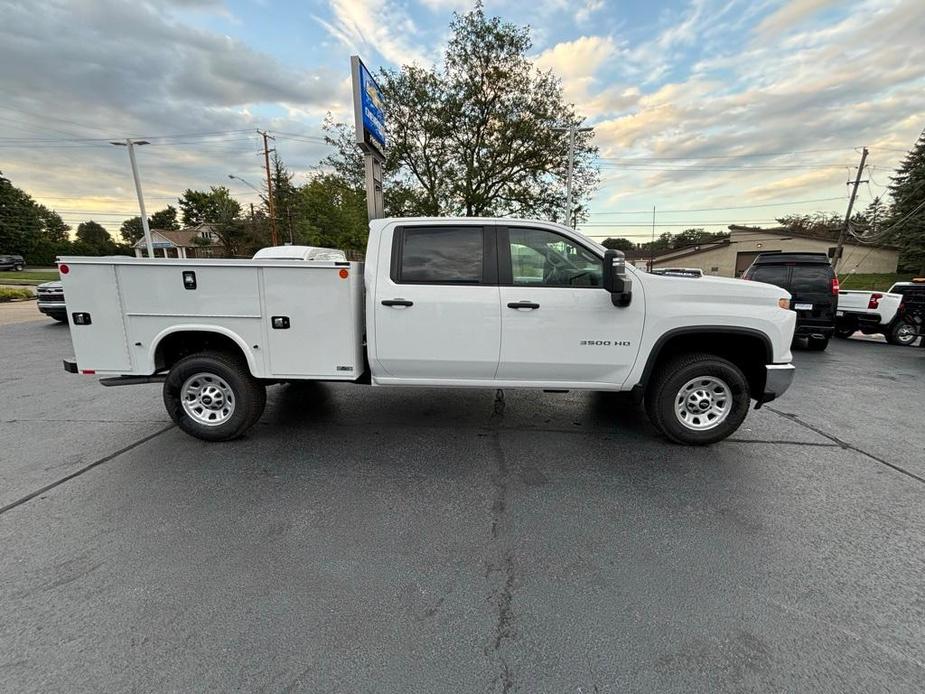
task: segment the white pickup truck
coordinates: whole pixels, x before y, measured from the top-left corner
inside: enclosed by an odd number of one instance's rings
[[[745,418],[752,398],[760,405],[784,393],[793,377],[790,348],[795,322],[787,292],[767,284],[720,278],[676,278],[647,274],[626,265],[620,252],[606,249],[570,228],[539,221],[472,218],[403,218],[371,222],[365,264],[343,261],[158,259],[62,257],[58,260],[67,301],[75,359],[64,361],[67,371],[103,376],[105,386],[161,381],[168,415],[187,433],[206,440],[228,440],[242,435],[263,413],[267,385],[298,380],[350,381],[375,385],[629,391],[644,402],[651,421],[668,439],[685,444],[711,444],[733,433]]]
[[[865,335],[882,333],[891,344],[906,346],[911,345],[917,338],[917,327],[910,321],[904,320],[899,310],[904,298],[901,289],[912,284],[908,282],[896,283],[886,292],[851,290],[840,290],[839,295],[835,334],[843,339],[860,330]]]

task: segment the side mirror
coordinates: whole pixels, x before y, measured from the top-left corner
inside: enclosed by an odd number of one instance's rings
[[[616,306],[621,307],[627,306],[631,303],[632,295],[632,282],[626,271],[624,253],[613,249],[608,249],[603,256],[602,266],[603,288],[611,294],[612,303]]]

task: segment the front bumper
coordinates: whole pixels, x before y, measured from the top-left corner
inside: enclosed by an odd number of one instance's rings
[[[764,403],[772,401],[787,391],[791,384],[795,373],[795,367],[791,364],[771,364],[766,366],[766,377],[764,391],[758,399],[757,407]]]
[[[40,312],[51,317],[66,317],[67,313],[67,307],[65,302],[54,302],[42,301],[41,297],[37,303],[37,307]]]

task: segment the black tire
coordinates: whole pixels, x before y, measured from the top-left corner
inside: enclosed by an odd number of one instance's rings
[[[857,326],[837,325],[835,329],[835,336],[842,339],[847,339],[857,331]]]
[[[825,351],[831,338],[826,337],[822,338],[818,338],[810,337],[807,342],[807,349],[811,351]]]
[[[746,417],[750,404],[750,394],[747,380],[739,367],[727,360],[708,353],[691,353],[676,357],[660,366],[647,387],[645,397],[645,408],[652,424],[664,435],[673,442],[689,445],[707,445],[724,439],[736,431]],[[674,406],[685,390],[686,385],[700,377],[717,379],[728,388],[728,403],[730,408],[724,418],[715,425],[704,423],[708,428],[698,430],[684,424]]]
[[[54,320],[60,323],[67,324],[68,322],[68,318],[65,314],[64,316],[51,316]]]
[[[13,269],[14,271],[19,272],[23,271],[24,267],[22,264],[18,264],[13,267]]]
[[[902,320],[897,320],[892,325],[886,335],[887,341],[891,344],[901,346],[910,346],[915,342],[917,330],[915,324]]]
[[[266,401],[266,387],[251,375],[246,363],[241,358],[219,352],[203,352],[182,358],[170,369],[163,390],[164,403],[170,417],[186,433],[206,441],[227,441],[237,438],[258,421],[263,412]],[[226,420],[216,424],[207,424],[192,417],[183,406],[182,391],[187,381],[199,373],[209,376],[202,379],[203,385],[219,390],[226,404],[232,403],[234,407],[214,410],[217,418],[224,416],[225,409],[230,409]],[[197,402],[204,417],[208,415],[208,408]]]

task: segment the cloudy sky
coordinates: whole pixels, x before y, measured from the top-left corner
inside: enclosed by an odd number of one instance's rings
[[[657,232],[700,226],[717,230],[730,223],[769,224],[781,212],[843,210],[861,146],[869,146],[871,169],[860,192],[861,206],[882,192],[891,171],[925,125],[925,16],[921,0],[532,0],[486,0],[486,11],[532,28],[534,61],[560,75],[567,95],[593,125],[601,152],[602,186],[592,202],[587,234],[647,238],[655,205]],[[260,186],[261,168],[256,128],[269,128],[284,159],[301,177],[325,154],[319,126],[327,111],[346,121],[350,116],[349,55],[358,51],[370,66],[434,62],[441,56],[452,11],[465,9],[472,3],[455,0],[0,0],[0,171],[73,224],[93,217],[115,232],[123,219],[137,211],[125,149],[109,145],[107,140],[132,136],[151,140],[138,154],[149,212],[171,202],[184,188],[228,183],[244,204],[258,200],[255,192],[227,176],[232,173]]]

